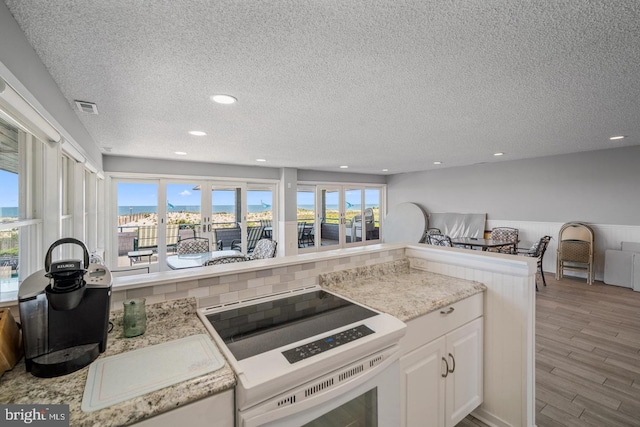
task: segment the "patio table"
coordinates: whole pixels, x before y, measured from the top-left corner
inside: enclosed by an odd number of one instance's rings
[[[451,241],[453,245],[459,245],[468,246],[472,248],[477,247],[481,248],[482,251],[485,251],[489,248],[505,246],[509,245],[516,246],[517,242],[515,244],[513,241],[499,240],[479,238],[461,237],[457,238],[452,238]]]
[[[151,263],[151,257],[154,255],[153,250],[149,249],[147,250],[143,250],[129,251],[128,253],[128,257],[130,261],[130,265],[133,265],[134,262],[139,260],[143,257],[148,257],[148,262]]]
[[[241,252],[236,250],[223,250],[219,251],[200,253],[167,256],[167,264],[172,269],[181,269],[199,267],[203,266],[207,261],[216,258],[231,256],[241,254]]]

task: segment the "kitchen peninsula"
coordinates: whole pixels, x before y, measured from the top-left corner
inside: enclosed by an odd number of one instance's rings
[[[357,286],[347,286],[351,278],[347,272],[377,266],[409,263],[413,274],[452,279],[467,279],[459,282],[470,286],[455,298],[467,300],[479,298],[484,315],[484,402],[474,413],[499,426],[533,426],[534,344],[533,338],[535,261],[524,258],[452,248],[437,248],[424,245],[380,244],[356,248],[264,260],[238,264],[152,274],[142,279],[138,276],[119,281],[114,286],[112,305],[120,308],[125,298],[146,297],[148,303],[161,302],[167,310],[163,316],[166,332],[184,336],[167,321],[171,316],[171,301],[195,298],[199,307],[228,303],[257,296],[320,284],[345,296],[377,309],[371,297],[386,301],[386,311],[402,320],[425,318],[424,313],[435,309],[432,303],[414,312],[408,305],[398,311],[392,308],[394,296],[402,300],[401,284],[393,284],[385,291],[381,285],[371,287],[364,293],[369,295],[363,299],[355,293]],[[0,402],[44,401],[43,394],[30,394],[18,383],[22,396],[8,382],[20,373],[20,366],[0,378]],[[226,366],[206,380],[205,391],[192,399],[200,399],[206,394],[220,392],[226,387],[233,388],[235,382],[231,369]],[[150,395],[172,406],[187,404],[184,396],[191,392],[190,381],[170,387],[169,396],[162,395],[163,389]],[[140,398],[116,406],[133,411],[142,410],[141,418],[152,416],[154,412],[144,406],[147,399]],[[81,392],[76,397],[60,390],[56,402],[74,402],[79,407]],[[451,305],[454,300],[441,295],[434,298],[442,308]],[[347,280],[327,280],[323,275],[331,273],[346,275]],[[133,423],[138,419],[120,418],[111,425]],[[193,321],[200,323],[192,333],[201,333],[205,329],[194,314]],[[412,302],[423,303],[428,299],[411,295]],[[462,314],[470,310],[463,306],[455,311]],[[83,386],[86,373],[82,379],[74,378]],[[44,382],[55,381],[35,379]]]

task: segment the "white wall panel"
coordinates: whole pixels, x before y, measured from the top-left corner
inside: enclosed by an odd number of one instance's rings
[[[519,229],[520,247],[527,247],[547,234],[552,238],[543,260],[543,270],[552,274],[556,272],[558,233],[564,223],[523,221],[496,221],[486,221],[487,230],[497,227],[511,227]],[[620,249],[622,241],[640,242],[640,226],[624,225],[590,224],[594,231],[595,276],[596,280],[603,280],[604,274],[604,258],[606,249]],[[574,272],[570,275],[586,278],[586,275]]]

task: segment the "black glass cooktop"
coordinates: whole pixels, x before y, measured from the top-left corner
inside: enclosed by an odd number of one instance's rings
[[[282,298],[211,314],[206,316],[236,359],[240,360],[332,330],[376,315],[377,313],[366,308],[352,303],[325,291],[316,291],[286,296]]]

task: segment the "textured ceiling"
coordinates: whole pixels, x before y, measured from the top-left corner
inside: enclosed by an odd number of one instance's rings
[[[77,114],[100,148],[111,147],[113,155],[180,159],[256,166],[255,158],[266,158],[265,166],[337,171],[340,165],[348,165],[350,172],[389,174],[640,144],[640,2],[636,0],[479,1],[387,0],[170,1],[92,0],[4,0],[67,99],[96,102],[100,115]],[[216,93],[231,94],[240,100],[232,106],[215,104],[208,98]],[[206,137],[189,136],[189,129],[208,132]],[[621,134],[628,138],[614,143],[607,138]],[[188,152],[188,156],[175,156],[177,150]]]

